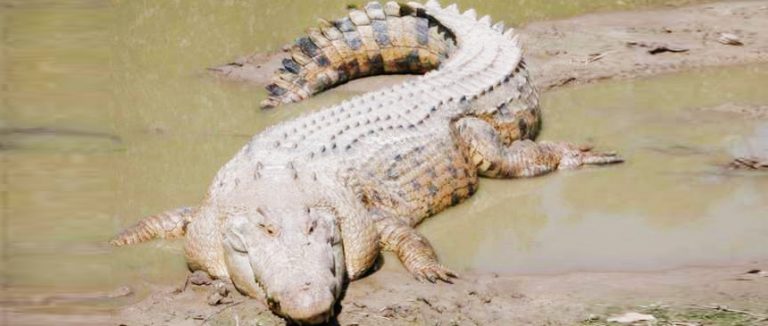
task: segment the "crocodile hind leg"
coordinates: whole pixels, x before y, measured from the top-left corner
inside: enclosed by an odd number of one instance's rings
[[[478,118],[469,117],[461,119],[457,122],[454,129],[460,139],[467,147],[469,156],[478,169],[479,174],[486,177],[502,178],[509,177],[529,177],[545,174],[558,169],[571,169],[586,165],[603,165],[623,162],[622,158],[613,153],[592,152],[591,147],[579,146],[564,142],[536,142],[529,140],[516,140],[508,146],[503,145],[498,131],[487,122]]]
[[[459,276],[438,262],[437,256],[428,240],[416,231],[415,229],[399,219],[393,217],[377,221],[380,234],[380,239],[383,249],[395,252],[407,270],[419,280],[427,280],[433,283],[439,280],[449,283],[452,283],[451,279]]]

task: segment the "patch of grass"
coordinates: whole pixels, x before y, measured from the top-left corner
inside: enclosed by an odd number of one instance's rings
[[[606,310],[608,316],[619,315],[616,311],[636,311],[641,313],[653,315],[657,320],[655,323],[641,322],[636,323],[636,325],[646,325],[673,326],[689,324],[691,325],[714,326],[745,326],[768,325],[768,321],[760,313],[750,314],[740,311],[731,311],[705,307],[699,308],[682,308],[662,306],[650,306],[650,307],[619,309],[612,307]],[[601,317],[583,321],[578,325],[587,326],[599,326],[620,325],[617,323],[607,323],[605,315]]]

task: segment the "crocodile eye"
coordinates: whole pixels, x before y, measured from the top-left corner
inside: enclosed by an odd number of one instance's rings
[[[267,234],[271,236],[275,236],[277,232],[273,226],[271,225],[266,224],[262,223],[259,223],[259,227],[264,230]]]
[[[311,224],[310,224],[308,229],[307,232],[308,235],[311,235],[314,231],[317,225],[317,220],[313,220]]]

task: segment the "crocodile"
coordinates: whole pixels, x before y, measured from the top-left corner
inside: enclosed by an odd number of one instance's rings
[[[191,269],[231,283],[243,294],[262,300],[273,312],[293,322],[305,324],[321,323],[333,318],[344,287],[369,273],[383,249],[394,252],[406,269],[421,281],[450,282],[459,275],[440,263],[429,241],[414,229],[423,220],[465,200],[478,190],[478,177],[501,178],[531,177],[562,169],[623,162],[615,152],[595,152],[589,147],[563,142],[533,141],[541,129],[539,99],[523,59],[519,39],[513,28],[506,31],[503,23],[493,24],[488,16],[479,18],[473,9],[461,13],[455,5],[443,7],[436,2],[418,3],[372,2],[331,23],[323,20],[304,37],[298,38],[267,88],[268,96],[261,106],[274,107],[300,101],[347,81],[371,75],[413,73],[421,76],[389,88],[370,92],[276,125],[254,136],[216,175],[201,205],[173,210],[143,219],[111,240],[113,245],[122,246],[159,238],[185,238],[185,256]]]

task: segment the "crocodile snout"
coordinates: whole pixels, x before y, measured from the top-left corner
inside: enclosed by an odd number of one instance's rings
[[[335,302],[335,297],[330,289],[314,286],[314,283],[310,281],[300,283],[300,287],[293,291],[289,291],[278,294],[280,314],[294,322],[300,324],[318,324],[328,322],[333,315],[333,310]]]

